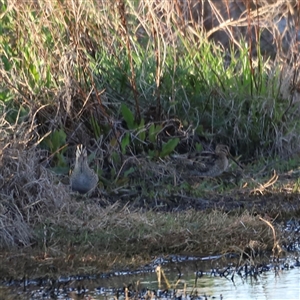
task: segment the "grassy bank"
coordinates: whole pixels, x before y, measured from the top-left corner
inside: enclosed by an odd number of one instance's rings
[[[298,215],[297,199],[299,184],[297,180],[299,144],[299,122],[297,57],[293,56],[287,61],[281,58],[287,53],[279,53],[273,60],[260,51],[258,40],[257,49],[251,49],[252,39],[244,37],[236,48],[224,48],[206,37],[202,27],[178,10],[177,1],[154,5],[151,1],[121,1],[117,3],[89,1],[30,1],[2,2],[0,14],[0,55],[1,73],[0,94],[1,107],[0,130],[0,189],[0,239],[3,250],[12,249],[38,253],[34,258],[56,257],[66,262],[76,254],[85,258],[84,253],[114,258],[184,252],[204,254],[230,251],[234,247],[242,250],[251,239],[263,241],[272,249],[274,241],[271,228],[263,222],[258,222],[254,214],[268,213],[272,217]],[[177,173],[169,156],[172,152],[185,153],[212,148],[217,142],[229,145],[232,153],[244,166],[243,172],[235,165],[230,166],[230,175],[216,180],[208,179],[189,182]],[[73,165],[75,146],[79,142],[87,146],[90,160],[100,178],[99,188],[91,198],[83,198],[69,193],[68,172]],[[269,205],[265,205],[271,195],[276,200]],[[256,50],[257,56],[252,56],[252,50]]]
[[[126,207],[120,208],[117,203],[104,209],[93,203],[71,201],[73,203],[67,203],[58,211],[54,217],[49,216],[34,228],[36,244],[9,251],[2,251],[0,272],[2,279],[45,276],[56,277],[57,275],[85,273],[92,274],[113,270],[118,270],[126,268],[133,269],[150,262],[155,256],[175,254],[204,256],[232,252],[241,254],[245,251],[250,255],[252,250],[250,241],[257,241],[263,245],[262,249],[255,248],[256,253],[264,250],[271,254],[275,243],[285,241],[281,232],[276,229],[275,241],[271,227],[257,217],[247,212],[232,215],[218,211],[205,213],[191,209],[183,212],[171,213],[149,211],[145,212],[131,210]],[[278,251],[273,254],[278,255]]]

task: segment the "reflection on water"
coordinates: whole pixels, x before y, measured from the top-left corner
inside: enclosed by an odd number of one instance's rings
[[[236,277],[234,283],[228,280],[219,277],[211,278],[204,282],[210,282],[207,285],[200,288],[201,294],[211,295],[216,297],[216,299],[220,299],[220,295],[222,295],[224,299],[255,299],[259,300],[272,299],[300,299],[299,269],[294,269],[281,271],[276,275],[271,271],[260,275],[260,277],[255,280],[253,278],[241,279],[241,277]]]
[[[168,294],[163,292],[168,288],[166,283],[163,279],[161,286],[158,285],[157,276],[155,272],[143,273],[127,276],[121,276],[88,280],[73,281],[53,287],[45,287],[29,286],[24,293],[23,287],[5,288],[0,288],[0,299],[106,299],[117,299],[113,297],[119,295],[118,299],[125,299],[121,294],[123,287],[129,286],[131,291],[139,290],[143,291],[138,297],[145,296],[148,290],[153,291],[163,299],[169,299],[182,296],[180,299],[255,299],[259,300],[266,299],[300,299],[300,271],[298,267],[288,269],[272,268],[268,271],[254,276],[250,276],[238,275],[236,269],[232,267],[229,272],[224,272],[222,277],[220,270],[215,268],[224,263],[208,261],[194,262],[196,261],[163,266],[164,273],[171,287],[168,290]],[[201,270],[201,276],[196,279],[196,271]]]
[[[233,281],[229,278],[221,277],[215,277],[207,273],[202,277],[198,279],[195,286],[195,273],[193,270],[193,266],[189,266],[184,268],[181,281],[177,286],[177,291],[184,292],[184,283],[186,283],[187,289],[187,294],[197,291],[198,296],[205,300],[205,296],[209,299],[244,299],[255,299],[259,300],[272,299],[272,300],[279,299],[300,299],[300,272],[299,268],[295,268],[288,270],[271,270],[260,275],[255,280],[253,277],[243,278],[239,276],[234,276]],[[141,286],[156,289],[158,286],[156,276],[152,274],[141,279]],[[170,272],[168,276],[174,280],[169,280],[174,283],[176,277],[174,272]]]

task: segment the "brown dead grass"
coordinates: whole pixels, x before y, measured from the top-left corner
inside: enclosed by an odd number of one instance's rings
[[[295,1],[251,0],[235,0],[231,1],[223,0],[203,1],[191,0],[189,1],[170,2],[166,3],[155,1],[150,6],[148,1],[141,2],[135,15],[139,18],[147,8],[151,14],[152,22],[145,22],[141,21],[144,30],[150,35],[153,23],[163,36],[163,40],[167,41],[171,43],[176,39],[177,33],[172,30],[171,24],[175,24],[181,34],[188,36],[192,40],[199,42],[199,38],[203,31],[207,38],[219,43],[227,50],[232,44],[241,50],[241,38],[244,38],[249,45],[253,54],[257,53],[257,45],[262,53],[272,57],[279,55],[286,58],[291,57],[292,53],[296,54],[298,51],[297,34],[299,19],[297,12],[299,8],[299,2]],[[258,36],[260,36],[260,41],[259,45],[257,44]]]
[[[36,247],[11,252],[0,257],[3,276],[18,277],[26,272],[29,277],[50,276],[82,272],[92,274],[100,271],[107,271],[126,267],[135,268],[147,262],[156,255],[173,254],[185,254],[203,256],[214,254],[226,253],[230,251],[242,253],[251,240],[258,240],[265,244],[267,250],[271,251],[274,244],[272,230],[262,221],[246,212],[239,216],[231,216],[222,212],[216,211],[207,214],[192,210],[179,213],[167,213],[132,211],[127,207],[120,208],[117,204],[103,209],[94,204],[85,204],[85,212],[79,216],[77,212],[81,209],[82,203],[66,203],[61,212],[47,218],[49,222],[43,229],[46,247],[42,248]],[[19,265],[16,269],[11,266],[12,260],[14,265]],[[282,235],[278,232],[277,236],[278,241]]]
[[[36,148],[32,141],[37,140],[37,134],[33,125],[29,122],[25,122],[20,126],[17,121],[15,125],[8,125],[4,115],[1,119],[1,130],[0,171],[0,220],[1,224],[0,229],[0,239],[2,247],[25,246],[30,246],[34,239],[33,228],[44,220],[49,215],[51,215],[61,207],[65,198],[69,196],[67,187],[57,182],[54,175],[46,168],[45,159],[47,154],[41,150]]]

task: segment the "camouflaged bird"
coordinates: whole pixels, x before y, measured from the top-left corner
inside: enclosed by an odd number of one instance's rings
[[[182,160],[179,158],[181,169],[188,173],[186,174],[192,176],[205,177],[216,177],[221,175],[227,169],[229,164],[228,157],[230,157],[233,161],[239,165],[233,158],[230,154],[228,146],[220,144],[216,146],[215,152],[206,152],[206,151],[199,153],[199,152],[191,154],[187,157]]]
[[[76,160],[74,169],[70,177],[70,179],[71,189],[78,192],[82,194],[84,194],[91,191],[97,186],[98,182],[98,177],[96,173],[88,166],[87,157],[87,152],[84,146],[80,144],[81,145],[77,145],[76,154]]]

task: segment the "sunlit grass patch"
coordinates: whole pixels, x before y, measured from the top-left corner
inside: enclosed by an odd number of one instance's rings
[[[40,235],[48,234],[44,237],[47,241],[47,249],[51,250],[51,244],[60,243],[64,241],[66,245],[87,245],[93,253],[110,252],[119,252],[126,255],[143,253],[147,249],[147,253],[152,255],[167,252],[191,251],[191,253],[215,253],[227,251],[229,246],[236,244],[238,240],[240,245],[244,244],[250,236],[242,238],[245,233],[254,235],[251,239],[263,238],[263,233],[268,236],[268,229],[263,227],[263,223],[257,222],[257,218],[246,212],[240,215],[230,215],[216,210],[209,213],[198,212],[193,209],[179,212],[161,212],[153,211],[143,212],[139,210],[133,211],[115,204],[104,209],[100,207],[95,203],[70,203],[68,209],[77,210],[84,207],[83,211],[76,216],[76,211],[72,220],[64,211],[67,207],[59,214],[45,223],[45,229],[40,231]],[[210,246],[215,244],[217,240],[219,246],[209,250]],[[226,239],[231,236],[231,241]]]

